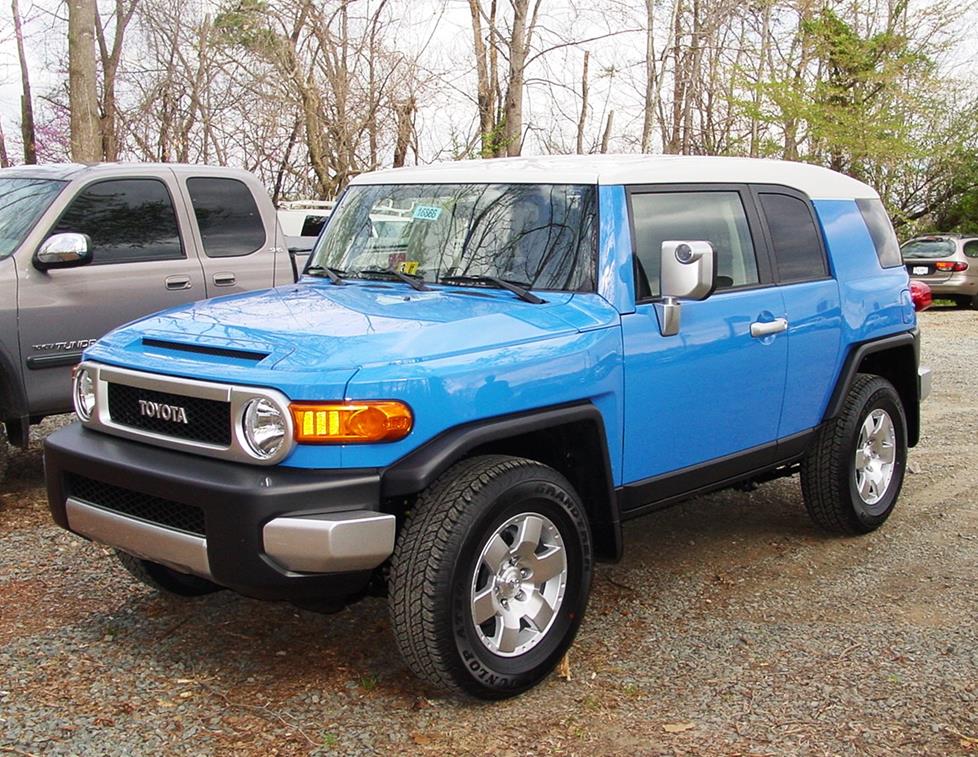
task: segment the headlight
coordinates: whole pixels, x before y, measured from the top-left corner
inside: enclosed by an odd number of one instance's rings
[[[244,436],[253,454],[262,459],[267,459],[275,455],[285,441],[288,428],[286,417],[281,409],[274,403],[267,399],[257,398],[252,400],[246,405],[242,420]]]
[[[93,378],[89,370],[82,368],[75,371],[73,389],[73,402],[75,411],[82,421],[86,422],[90,419],[95,406],[95,390]]]

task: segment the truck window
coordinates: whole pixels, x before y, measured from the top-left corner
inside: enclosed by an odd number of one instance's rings
[[[637,298],[660,295],[661,244],[671,240],[709,241],[717,252],[717,290],[755,284],[759,281],[755,251],[741,197],[737,191],[704,191],[700,192],[664,192],[632,193],[631,200],[637,262]]]
[[[164,183],[156,179],[113,179],[94,183],[86,187],[74,198],[52,230],[51,234],[73,232],[86,234],[92,239],[93,253],[93,264],[113,264],[185,258],[179,235],[175,211],[170,194]]]
[[[759,193],[759,198],[767,223],[775,254],[779,281],[787,283],[821,279],[826,277],[827,269],[818,234],[808,204],[799,198],[777,193]]]
[[[187,186],[199,228],[205,254],[211,258],[232,257],[248,255],[263,247],[266,240],[265,227],[251,191],[243,182],[235,179],[204,177],[187,179]]]

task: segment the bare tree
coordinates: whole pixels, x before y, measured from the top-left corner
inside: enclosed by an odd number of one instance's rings
[[[95,48],[95,27],[97,11],[95,0],[68,0],[69,99],[71,124],[71,158],[80,162],[97,162],[102,156],[102,146],[98,105]]]
[[[114,25],[110,46],[107,39],[106,26],[96,8],[94,21],[102,72],[102,92],[100,100],[100,129],[102,145],[102,158],[107,161],[119,160],[119,148],[116,121],[117,109],[116,86],[125,33],[134,13],[138,0],[115,0],[113,17]]]
[[[29,73],[24,44],[24,37],[21,18],[19,10],[18,0],[12,0],[12,12],[21,76],[22,93],[21,102],[21,129],[23,148],[24,164],[35,164],[37,160],[35,126]],[[8,165],[4,145],[4,166]]]

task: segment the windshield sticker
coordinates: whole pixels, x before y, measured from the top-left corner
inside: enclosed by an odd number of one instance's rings
[[[410,275],[415,275],[419,267],[419,261],[403,261],[398,266],[398,270],[403,273]]]
[[[412,214],[412,218],[418,220],[435,221],[439,218],[442,211],[442,208],[434,206],[426,206],[420,205],[415,207]]]

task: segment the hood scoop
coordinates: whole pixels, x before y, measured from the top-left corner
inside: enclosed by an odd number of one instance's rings
[[[171,351],[208,355],[243,361],[256,364],[267,358],[270,353],[197,344],[177,342],[157,338],[143,337],[142,342],[143,347],[156,348]]]

